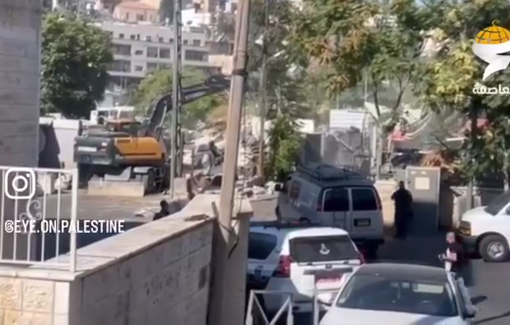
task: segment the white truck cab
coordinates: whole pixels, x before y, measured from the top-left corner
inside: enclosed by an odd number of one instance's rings
[[[458,234],[468,252],[473,253],[479,253],[485,262],[502,262],[507,261],[510,257],[510,251],[509,247],[510,237],[510,192],[505,192],[493,200],[489,205],[475,208],[467,211],[462,215],[458,230]]]

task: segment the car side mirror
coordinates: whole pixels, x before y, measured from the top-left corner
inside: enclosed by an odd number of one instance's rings
[[[471,319],[475,317],[477,312],[476,308],[472,306],[467,306],[467,307],[464,312],[463,316],[467,319]]]

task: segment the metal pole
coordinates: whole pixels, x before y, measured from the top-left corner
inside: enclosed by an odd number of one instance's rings
[[[180,103],[181,96],[180,92],[181,88],[180,82],[181,76],[180,70],[181,70],[181,10],[181,0],[175,0],[173,16],[174,14],[174,22],[173,26],[174,30],[173,57],[173,64],[172,68],[173,72],[172,108],[171,113],[171,145],[170,178],[170,199],[173,199],[175,195],[175,177],[177,173],[177,160],[179,156],[178,151],[180,146],[180,127],[179,123]]]
[[[470,117],[470,141],[473,146],[476,141],[477,136],[478,120],[478,113],[475,106],[473,104],[469,113]],[[467,209],[472,209],[474,206],[474,180],[472,176],[468,184],[466,196],[467,196]],[[474,163],[471,151],[468,158],[470,160],[469,163],[471,165]]]
[[[265,0],[264,7],[264,29],[262,39],[262,64],[260,76],[260,91],[259,114],[260,124],[259,147],[258,167],[257,170],[259,177],[264,177],[265,151],[264,149],[265,145],[265,118],[267,111],[267,73],[268,53],[268,49],[266,35],[269,24],[269,0]]]
[[[213,263],[211,297],[209,311],[209,325],[225,325],[225,320],[231,306],[224,299],[236,299],[236,293],[230,291],[229,281],[231,278],[227,279],[227,267],[229,250],[231,246],[232,219],[236,173],[240,138],[240,128],[244,97],[244,86],[246,77],[247,49],[249,26],[250,0],[239,0],[239,8],[237,12],[233,62],[232,79],[230,93],[228,118],[226,134],[225,159],[220,197],[218,228],[215,234],[212,259]]]

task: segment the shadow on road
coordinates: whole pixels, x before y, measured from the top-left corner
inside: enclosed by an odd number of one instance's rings
[[[478,320],[476,320],[474,324],[482,324],[490,322],[510,316],[510,311],[508,311],[504,313],[499,315],[485,318]]]

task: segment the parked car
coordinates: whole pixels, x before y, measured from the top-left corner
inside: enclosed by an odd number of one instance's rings
[[[384,224],[381,200],[377,191],[372,181],[354,172],[334,166],[321,164],[313,167],[302,167],[292,174],[279,192],[277,206],[275,212],[279,220],[288,222],[306,220],[317,224],[344,229],[356,243],[371,259],[376,257],[376,253],[380,245],[384,244]]]
[[[345,230],[333,227],[315,226],[309,223],[301,223],[293,224],[277,222],[252,222],[250,226],[248,253],[248,265],[247,270],[248,290],[267,290],[273,292],[262,297],[263,307],[268,314],[276,314],[284,304],[289,295],[283,292],[292,294],[293,307],[296,313],[312,311],[312,305],[314,290],[335,289],[340,287],[349,272],[363,264],[365,260]],[[320,296],[320,301],[326,304],[330,303],[335,296],[331,292]],[[318,277],[313,274],[327,270],[327,276]]]
[[[505,192],[496,198],[487,206],[477,207],[466,212],[462,215],[458,229],[458,233],[468,253],[477,253],[487,262],[507,262],[510,258],[510,250],[509,246],[510,238],[510,192]]]
[[[433,324],[460,325],[472,324],[477,310],[471,303],[470,298],[465,296],[464,292],[451,273],[441,268],[417,265],[382,263],[380,264],[367,264],[360,267],[352,273],[340,290],[334,302],[320,322],[320,325],[353,325],[368,324],[417,325]]]

